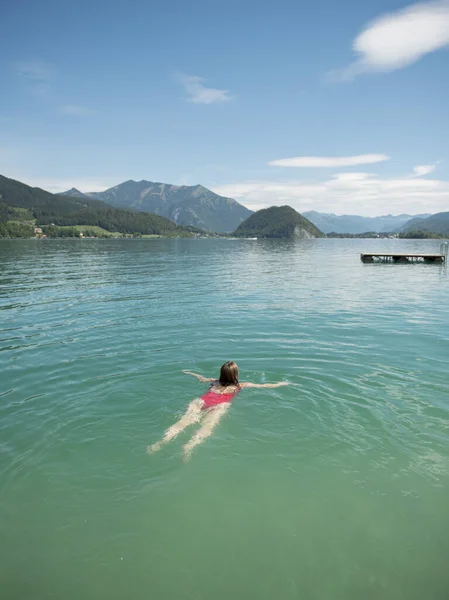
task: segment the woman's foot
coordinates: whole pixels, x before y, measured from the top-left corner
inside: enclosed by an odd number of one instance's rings
[[[156,443],[152,445],[147,447],[147,452],[148,454],[152,454],[160,450],[162,446],[162,442],[156,442]]]
[[[190,460],[194,446],[189,443],[187,443],[183,448],[183,453],[182,458],[183,456],[183,462],[187,462]]]

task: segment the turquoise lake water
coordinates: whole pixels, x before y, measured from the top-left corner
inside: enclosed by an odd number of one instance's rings
[[[438,241],[363,240],[308,240],[301,242],[266,240],[0,240],[0,595],[3,600],[147,600],[230,600],[353,600],[446,600],[449,596],[449,275],[446,266],[363,264],[358,257],[361,251],[436,251]],[[241,380],[258,382],[289,381],[289,388],[242,390],[212,437],[184,464],[180,451],[194,430],[186,432],[154,456],[147,455],[146,446],[156,441],[206,386],[180,372],[184,369],[215,377],[222,362],[232,359],[239,363]]]

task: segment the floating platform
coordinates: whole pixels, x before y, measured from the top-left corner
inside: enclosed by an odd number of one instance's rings
[[[421,253],[417,254],[411,253],[386,253],[361,253],[360,257],[363,262],[373,262],[378,261],[382,262],[405,263],[415,262],[434,263],[444,263],[446,259],[446,254],[433,254]]]

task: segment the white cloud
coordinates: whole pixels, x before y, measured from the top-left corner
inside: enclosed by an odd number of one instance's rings
[[[62,114],[76,116],[88,116],[92,114],[92,111],[86,107],[76,104],[67,104],[62,106],[60,110]]]
[[[363,154],[365,155],[360,155],[345,157],[295,157],[291,158],[274,160],[268,163],[271,166],[290,167],[313,168],[335,167],[358,166],[356,165],[373,164],[389,160],[390,157],[384,154]]]
[[[19,76],[25,79],[37,82],[43,82],[48,81],[54,77],[54,71],[50,64],[41,61],[33,60],[31,61],[23,61],[16,63],[16,69]]]
[[[342,69],[330,73],[331,80],[350,81],[360,74],[368,72],[387,72],[406,67],[414,63],[427,54],[449,45],[449,0],[439,0],[432,2],[414,4],[399,11],[387,14],[382,16],[367,26],[355,39],[353,43],[353,49],[358,57],[353,63]]]
[[[399,178],[382,178],[375,174],[361,173],[338,173],[322,182],[297,180],[281,181],[248,181],[215,186],[210,186],[213,191],[221,195],[234,198],[252,210],[257,210],[273,205],[281,205],[288,204],[300,212],[315,210],[319,212],[332,212],[338,214],[356,214],[368,216],[377,216],[390,213],[396,214],[405,213],[417,214],[427,212],[434,213],[449,210],[449,181],[428,179],[407,176]]]
[[[208,87],[204,85],[205,78],[183,74],[178,76],[179,81],[182,83],[188,96],[187,99],[189,102],[201,104],[208,104],[225,102],[231,100],[231,97],[228,90],[225,90]]]
[[[424,176],[432,172],[436,169],[436,165],[419,165],[414,167],[413,172],[414,170],[414,175],[418,177]]]

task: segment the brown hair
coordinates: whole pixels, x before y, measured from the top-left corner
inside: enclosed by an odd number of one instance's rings
[[[222,386],[233,385],[239,385],[238,376],[239,373],[237,364],[233,361],[228,361],[222,365],[220,372],[219,382]]]

